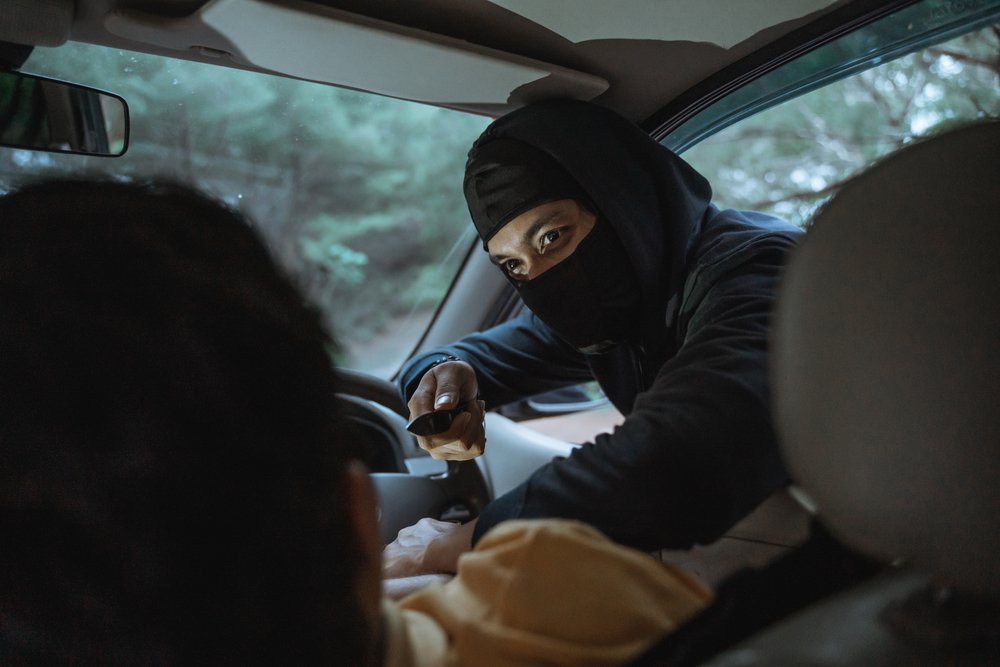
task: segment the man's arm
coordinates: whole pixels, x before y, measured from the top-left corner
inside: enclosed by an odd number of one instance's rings
[[[418,445],[436,459],[467,460],[481,455],[485,449],[484,412],[487,402],[494,407],[518,398],[589,379],[580,354],[555,337],[541,321],[529,313],[483,333],[473,334],[446,348],[439,348],[408,363],[401,372],[399,386],[411,419],[427,413],[462,408],[446,432],[417,435]]]
[[[499,521],[511,518],[563,517],[585,521],[621,543],[644,549],[681,548],[714,540],[786,480],[770,418],[767,370],[768,325],[776,286],[786,254],[785,248],[766,251],[717,281],[693,311],[679,353],[662,367],[651,388],[639,396],[632,412],[613,434],[603,435],[577,449],[568,457],[543,466],[524,484],[486,507],[476,527],[474,541]]]
[[[546,391],[593,380],[583,355],[559,339],[530,311],[525,310],[520,316],[483,332],[473,333],[450,345],[436,348],[413,358],[404,365],[399,376],[399,390],[404,403],[408,402],[424,374],[434,364],[452,355],[471,365],[475,372],[480,396],[490,409]]]
[[[490,408],[534,394],[592,379],[582,355],[555,337],[537,317],[527,311],[519,317],[485,332],[472,334],[450,346],[435,349],[408,362],[400,372],[400,391],[412,414],[415,394],[428,370],[446,369],[449,357],[458,357],[475,370],[479,393]],[[384,573],[387,578],[408,577],[431,572],[454,573],[458,557],[471,548],[475,521],[460,526],[425,518],[415,525],[404,529],[384,551]],[[453,445],[424,438],[430,448],[451,448],[456,451],[445,453],[447,458],[464,458],[459,450],[463,448],[477,455],[483,450],[467,443]],[[437,403],[437,399],[428,395],[422,401],[420,411],[427,411]],[[462,423],[453,428],[462,429]]]

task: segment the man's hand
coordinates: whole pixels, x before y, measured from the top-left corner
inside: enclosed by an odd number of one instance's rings
[[[452,409],[463,404],[467,406],[465,411],[456,416],[449,431],[429,436],[416,436],[419,446],[430,453],[433,458],[447,460],[468,460],[483,454],[486,439],[484,425],[485,403],[475,399],[479,391],[474,369],[464,361],[448,361],[432,368],[424,374],[408,403],[410,419],[427,412]]]
[[[401,530],[395,540],[384,548],[383,555],[383,578],[390,579],[436,573],[454,574],[457,570],[457,562],[460,555],[471,549],[471,542],[476,520],[463,524],[453,523],[426,518],[413,525]]]

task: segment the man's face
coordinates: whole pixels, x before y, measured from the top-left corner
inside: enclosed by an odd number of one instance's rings
[[[564,199],[542,204],[519,215],[503,226],[486,244],[491,261],[512,278],[519,281],[527,281],[535,278],[570,256],[595,225],[596,216],[573,199]]]

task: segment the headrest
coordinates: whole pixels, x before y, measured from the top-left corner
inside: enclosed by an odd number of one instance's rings
[[[992,122],[956,130],[904,148],[848,183],[817,217],[786,271],[774,325],[773,378],[777,422],[786,463],[794,479],[818,505],[820,518],[845,544],[886,561],[904,557],[931,574],[938,583],[993,596],[1000,592],[1000,403],[1000,123]]]
[[[62,44],[68,39],[74,14],[74,0],[0,0],[0,41],[33,46],[57,46]]]

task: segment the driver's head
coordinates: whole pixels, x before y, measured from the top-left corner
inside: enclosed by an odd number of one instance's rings
[[[364,515],[374,521],[374,507],[357,490],[359,482],[332,406],[336,383],[319,317],[283,275],[245,221],[235,213],[185,188],[68,181],[34,186],[0,198],[0,445],[3,457],[0,493],[2,655],[13,664],[172,664],[201,663],[280,664],[362,664],[372,630],[372,604],[377,604],[380,545],[366,545]]]

